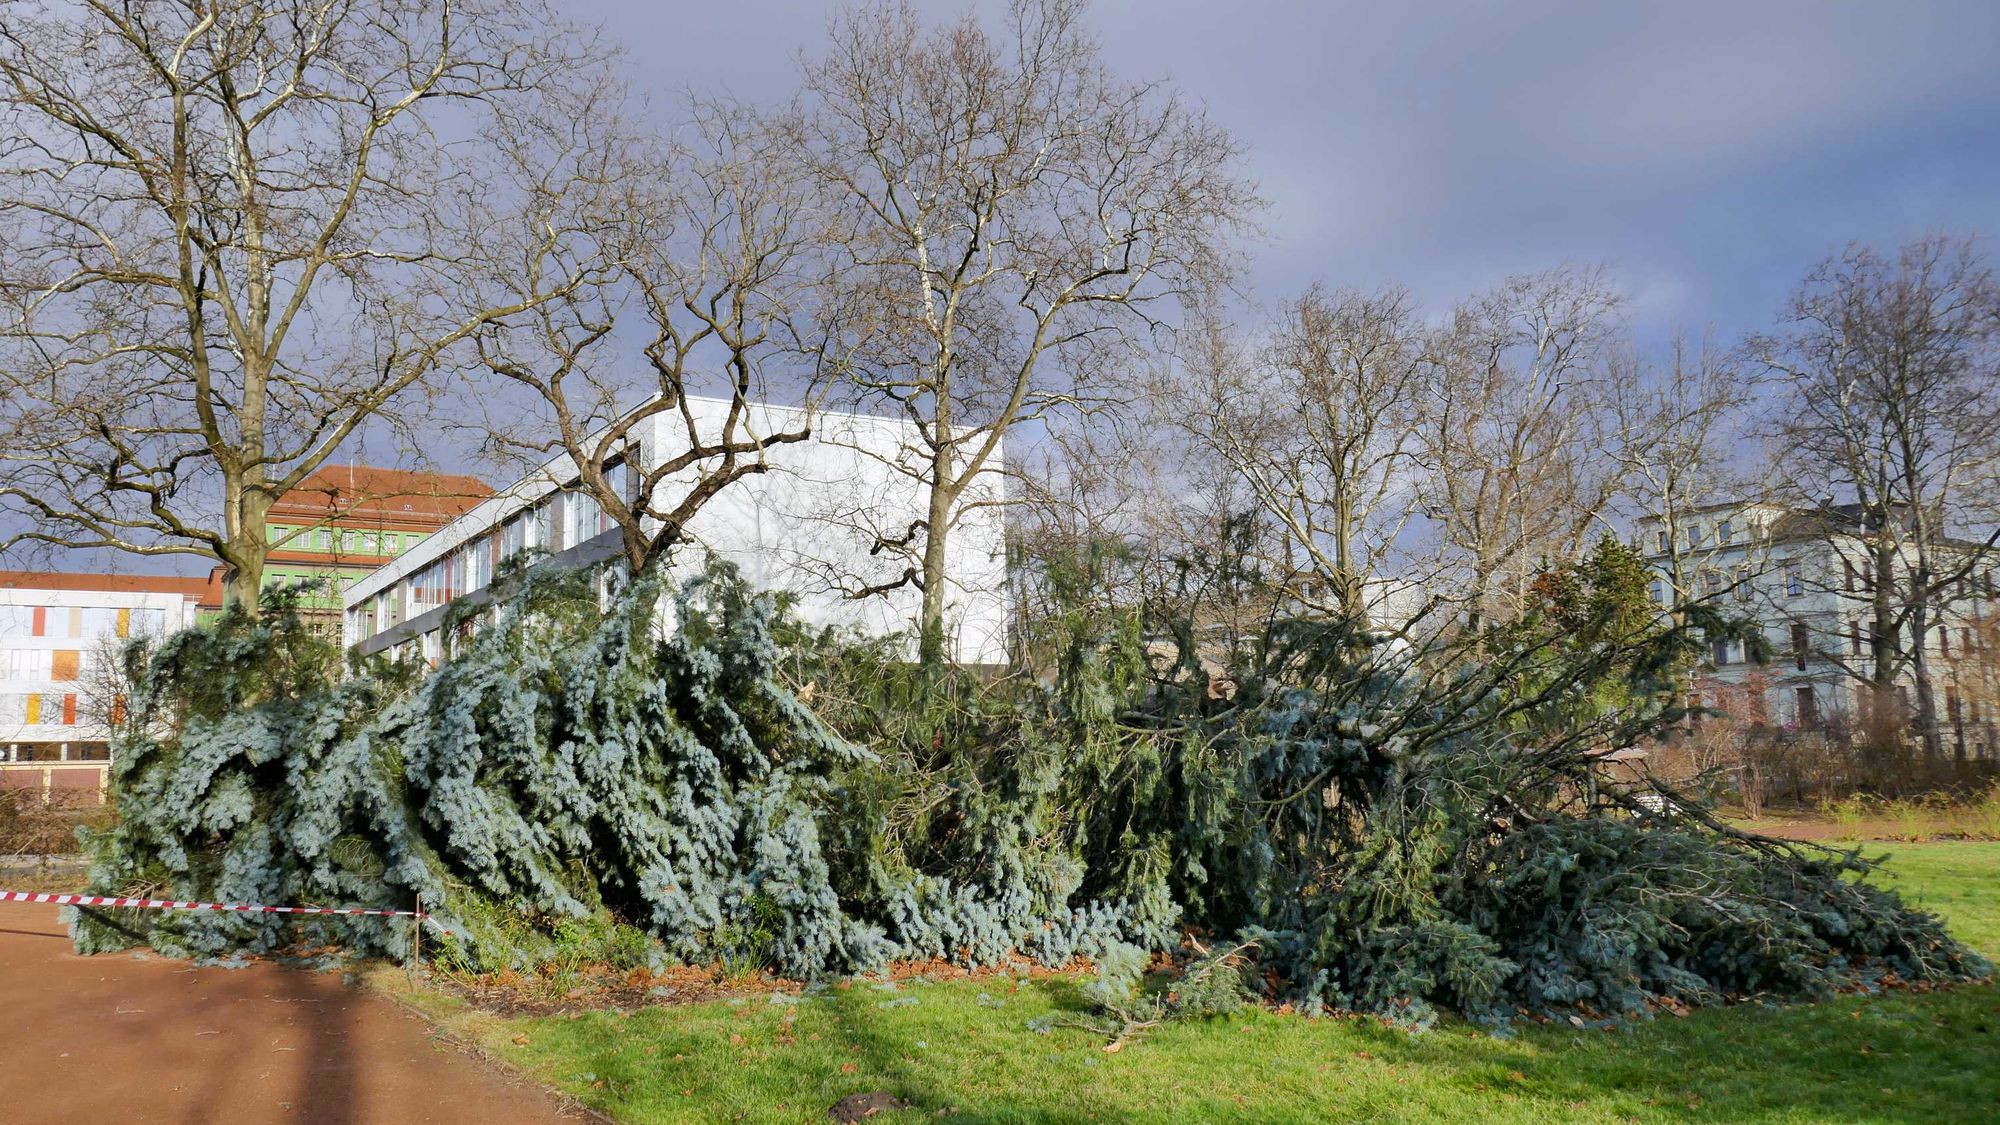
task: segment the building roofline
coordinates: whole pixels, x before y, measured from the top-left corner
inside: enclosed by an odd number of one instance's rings
[[[542,496],[562,490],[576,471],[567,453],[559,453],[524,472],[451,520],[441,525],[432,536],[356,581],[343,592],[343,604],[350,609],[458,547],[458,542],[448,542],[450,527],[474,518],[488,505],[499,505],[503,510],[521,500],[521,507],[538,501]],[[912,423],[905,417],[805,405],[786,404],[757,399],[744,400],[751,409],[807,416],[814,421],[813,436],[816,441],[823,434],[816,422],[823,418],[842,419],[905,432]],[[685,401],[726,408],[736,400],[732,397],[686,394]],[[622,415],[628,418],[661,396],[654,393]],[[495,526],[506,517],[498,515],[487,523]],[[568,471],[557,473],[555,468],[569,464]]]
[[[0,590],[41,590],[66,592],[179,594],[184,597],[196,599],[199,604],[208,604],[206,599],[213,593],[215,605],[220,603],[221,584],[212,576],[206,579],[186,576],[77,572],[0,571]]]
[[[1678,511],[1681,515],[1699,515],[1719,511],[1744,509],[1752,507],[1774,509],[1787,512],[1812,510],[1792,507],[1780,501],[1770,500],[1732,500],[1685,506]],[[1654,512],[1636,517],[1635,523],[1651,521],[1658,522],[1663,518]]]
[[[352,463],[324,464],[274,501],[267,518],[286,521],[303,520],[312,523],[385,525],[394,521],[410,524],[415,531],[448,523],[493,494],[492,486],[473,475]],[[343,503],[342,493],[354,494]]]

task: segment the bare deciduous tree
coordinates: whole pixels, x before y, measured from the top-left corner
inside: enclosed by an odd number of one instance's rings
[[[880,537],[881,554],[903,571],[874,588],[921,585],[920,658],[932,667],[944,658],[950,530],[975,507],[996,502],[1002,491],[991,484],[1005,437],[1018,426],[1087,404],[1103,393],[1091,374],[1099,366],[1121,367],[1145,331],[1171,315],[1180,299],[1228,273],[1231,240],[1259,205],[1238,169],[1238,145],[1164,84],[1123,82],[1109,74],[1083,26],[1080,0],[1016,0],[1002,35],[990,36],[971,18],[927,31],[907,3],[860,8],[835,20],[829,53],[806,66],[804,98],[783,119],[807,168],[835,197],[825,234],[836,250],[820,307],[819,356],[863,400],[886,405],[916,424],[922,445],[899,465],[928,495],[924,518]]]
[[[1881,720],[1896,711],[1897,685],[1906,674],[1915,682],[1914,721],[1927,758],[1936,761],[1944,752],[1929,639],[1953,603],[1969,597],[1967,580],[1991,569],[2000,538],[2000,316],[2000,286],[1971,241],[1931,235],[1905,244],[1893,258],[1856,245],[1814,269],[1794,298],[1778,331],[1753,340],[1753,351],[1779,379],[1782,392],[1768,417],[1777,471],[1797,502],[1815,508],[1855,590],[1837,589],[1864,607],[1870,622],[1867,658],[1851,670],[1869,686],[1875,737],[1889,736]]]
[[[0,183],[0,380],[6,381],[2,499],[18,525],[10,542],[213,558],[226,568],[228,599],[253,612],[269,547],[265,519],[273,502],[437,370],[454,347],[488,323],[565,291],[575,279],[552,275],[543,288],[496,303],[466,280],[479,229],[496,213],[495,187],[463,145],[497,109],[529,104],[594,68],[593,46],[565,29],[538,0],[345,0],[214,0],[145,4],[85,0],[44,6],[11,5],[0,23]]]
[[[1609,437],[1600,369],[1619,301],[1599,273],[1559,269],[1510,279],[1489,294],[1458,307],[1438,346],[1433,388],[1424,412],[1420,453],[1424,471],[1419,500],[1441,554],[1431,579],[1460,592],[1471,626],[1512,615],[1524,603],[1528,584],[1540,563],[1576,555],[1620,487],[1615,463],[1601,454]]]
[[[1684,337],[1672,341],[1665,367],[1657,366],[1628,348],[1611,353],[1604,398],[1616,439],[1602,452],[1617,461],[1622,479],[1623,499],[1634,517],[1650,518],[1657,541],[1641,547],[1663,555],[1662,572],[1677,600],[1693,601],[1716,595],[1697,580],[1723,542],[1690,538],[1695,515],[1714,504],[1745,499],[1742,475],[1730,454],[1752,387],[1737,366],[1705,344],[1691,350]]]
[[[1429,331],[1404,291],[1392,289],[1372,294],[1315,287],[1283,307],[1281,324],[1261,349],[1209,348],[1188,366],[1189,384],[1177,399],[1178,422],[1240,474],[1262,511],[1279,531],[1274,574],[1285,577],[1288,594],[1307,606],[1361,620],[1368,586],[1396,576],[1385,573],[1398,538],[1413,508],[1420,417],[1429,383]]]
[[[489,419],[483,430],[489,451],[541,461],[561,454],[578,475],[578,484],[620,532],[624,559],[635,575],[683,541],[689,521],[730,483],[768,470],[771,447],[807,440],[810,431],[791,414],[774,429],[766,412],[767,362],[799,353],[789,325],[801,286],[817,277],[802,265],[815,259],[804,226],[812,214],[812,195],[752,117],[729,104],[697,103],[684,146],[629,135],[610,106],[551,124],[551,133],[520,156],[519,167],[533,169],[548,151],[563,153],[562,165],[588,172],[548,180],[531,189],[531,215],[561,214],[563,224],[592,234],[587,260],[565,256],[570,248],[530,234],[496,262],[507,264],[526,310],[492,321],[476,337],[481,364],[529,397],[526,418]],[[638,436],[665,418],[684,440],[642,462]],[[552,301],[530,299],[567,276],[585,279]],[[716,418],[691,398],[708,391],[727,402]],[[813,403],[811,381],[784,389]]]

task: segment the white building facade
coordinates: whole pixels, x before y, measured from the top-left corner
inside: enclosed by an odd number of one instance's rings
[[[166,635],[194,625],[205,583],[198,580],[139,576],[11,573],[0,574],[0,787],[39,790],[45,801],[61,790],[80,791],[100,801],[108,773],[110,724],[121,704],[115,667],[106,667],[133,637]]]
[[[1712,706],[1722,694],[1762,693],[1762,720],[1801,730],[1859,718],[1867,705],[1864,679],[1872,659],[1872,584],[1867,568],[1869,540],[1858,525],[1829,527],[1829,516],[1770,504],[1729,503],[1693,510],[1670,522],[1651,516],[1636,523],[1634,544],[1653,570],[1650,595],[1662,608],[1680,601],[1703,601],[1730,620],[1751,621],[1765,643],[1767,662],[1755,663],[1743,639],[1714,638],[1696,675],[1696,689]],[[1989,625],[2000,611],[2000,560],[1969,555],[1949,561],[1954,568],[1978,560],[1939,606],[1920,644],[1939,690],[1938,713],[1947,746],[1957,745],[1971,758],[2000,757],[1999,716],[1981,692],[1959,689],[1958,676],[1987,668]]]
[[[917,431],[903,419],[755,404],[746,411],[748,432],[765,435],[811,427],[809,440],[767,447],[768,470],[729,483],[689,522],[687,544],[677,550],[676,573],[691,573],[709,551],[735,565],[755,588],[788,592],[801,619],[813,626],[846,628],[864,636],[915,635],[922,594],[913,583],[879,594],[852,596],[895,576],[894,556],[881,550],[882,539],[905,538],[926,512],[927,497],[912,473],[918,466]],[[346,645],[365,656],[386,651],[438,660],[448,644],[442,631],[448,607],[466,600],[487,604],[494,575],[505,560],[523,551],[537,552],[544,565],[618,564],[623,555],[619,532],[588,493],[579,490],[575,464],[564,456],[546,464],[438,530],[416,547],[352,585],[344,596]],[[949,650],[956,663],[975,665],[1005,664],[1009,606],[999,476],[989,472],[950,533],[946,617]],[[641,465],[659,463],[686,448],[686,426],[675,412],[641,420],[626,456]],[[730,404],[726,399],[688,399],[702,432],[719,432]],[[692,479],[674,476],[658,484],[659,507],[667,508]],[[636,479],[620,465],[616,479]]]

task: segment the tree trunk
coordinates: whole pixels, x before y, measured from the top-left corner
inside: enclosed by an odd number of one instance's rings
[[[930,492],[922,567],[922,604],[920,622],[919,664],[926,673],[937,673],[947,662],[944,611],[947,588],[947,545],[951,511],[951,492],[944,482],[948,470],[940,464],[936,469]]]
[[[1873,582],[1870,592],[1872,613],[1869,681],[1870,713],[1865,734],[1869,771],[1879,779],[1885,779],[1898,755],[1902,722],[1895,689],[1898,627],[1895,616],[1893,547],[1885,542],[1871,546]]]
[[[224,608],[233,607],[252,619],[258,616],[266,561],[269,552],[268,513],[273,502],[263,489],[240,488],[231,506],[235,518],[229,521],[230,541],[224,551]]]
[[[1334,538],[1337,592],[1342,614],[1350,623],[1365,629],[1367,625],[1361,579],[1354,565],[1351,539],[1354,532],[1352,502],[1342,487],[1334,505]]]
[[[1928,644],[1931,625],[1929,602],[1933,577],[1928,563],[1920,552],[1911,588],[1911,629],[1913,640],[1911,655],[1917,710],[1917,726],[1928,768],[1935,772],[1943,756],[1943,744],[1939,727],[1936,691],[1928,658]]]
[[[1943,757],[1943,745],[1939,726],[1935,687],[1925,648],[1929,629],[1926,615],[1920,607],[1913,616],[1911,626],[1913,641],[1911,661],[1916,709],[1915,720],[1927,766],[1934,770]]]

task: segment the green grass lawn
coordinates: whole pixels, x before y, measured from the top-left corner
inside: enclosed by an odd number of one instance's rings
[[[2000,987],[1988,985],[1775,1008],[1744,1006],[1658,1020],[1613,1033],[1537,1027],[1505,1040],[1449,1025],[1415,1037],[1360,1021],[1253,1014],[1211,1023],[1162,1027],[1119,1053],[1104,1055],[1101,1040],[1073,1029],[1038,1035],[1025,1026],[1033,1017],[1080,1006],[1073,982],[996,980],[880,987],[860,982],[813,999],[772,1002],[767,998],[544,1018],[505,1019],[478,1014],[433,993],[416,998],[450,1028],[622,1122],[687,1121],[824,1122],[828,1107],[845,1094],[883,1090],[919,1108],[873,1119],[984,1122],[1425,1121],[1992,1121],[2000,1117]],[[2000,844],[1897,845],[1892,867],[1901,890],[1947,916],[1967,941],[2000,954]]]
[[[1891,859],[1883,871],[1886,883],[1901,892],[1908,902],[1946,917],[1956,937],[2000,961],[2000,843],[1941,842],[1920,844],[1863,844],[1864,854],[1887,854]]]

